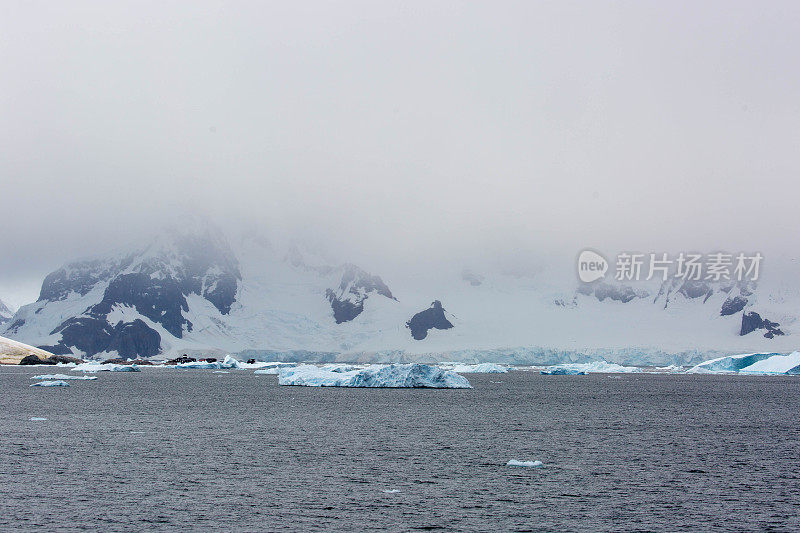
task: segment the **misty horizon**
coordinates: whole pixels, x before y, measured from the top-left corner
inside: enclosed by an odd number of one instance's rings
[[[378,274],[419,260],[445,264],[563,253],[566,257],[590,246],[602,250],[728,250],[799,256],[793,222],[796,193],[800,74],[797,69],[800,11],[796,3],[612,4],[465,3],[306,5],[243,3],[144,4],[87,2],[66,4],[6,3],[2,9],[0,116],[2,120],[0,167],[4,212],[0,262],[0,297],[16,307],[35,299],[44,276],[67,262],[152,236],[177,213],[201,213],[227,229],[254,227],[283,239],[322,245]]]

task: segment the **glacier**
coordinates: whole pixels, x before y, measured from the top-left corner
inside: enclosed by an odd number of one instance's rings
[[[727,373],[796,375],[800,374],[800,350],[787,354],[769,352],[765,353],[750,353],[717,358],[702,362],[687,371],[689,373]]]
[[[456,388],[463,389],[472,388],[468,380],[457,373],[434,366],[416,363],[408,364],[374,365],[346,372],[339,372],[310,365],[304,365],[280,370],[279,377],[279,385],[288,385],[322,387],[377,387],[400,388]]]
[[[43,381],[29,385],[32,387],[65,387],[70,386],[68,382],[61,380],[57,380],[53,381]]]

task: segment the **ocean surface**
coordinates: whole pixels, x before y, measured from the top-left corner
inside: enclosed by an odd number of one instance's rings
[[[800,531],[800,377],[628,374],[548,377],[531,372],[468,376],[473,390],[307,388],[277,386],[277,377],[244,370],[217,373],[207,370],[144,369],[139,373],[98,372],[96,381],[72,381],[69,388],[30,388],[32,374],[70,372],[66,369],[1,367],[0,384],[4,405],[0,415],[0,530],[187,531],[665,531]],[[543,461],[541,469],[505,466],[510,459]]]

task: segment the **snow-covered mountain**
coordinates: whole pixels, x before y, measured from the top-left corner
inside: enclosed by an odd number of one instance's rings
[[[425,275],[394,276],[390,280],[351,264],[325,260],[295,245],[277,246],[256,233],[231,237],[204,221],[161,234],[149,244],[100,257],[71,263],[46,276],[37,302],[21,307],[0,329],[0,334],[56,353],[90,357],[149,357],[159,355],[241,353],[254,357],[378,361],[442,360],[487,361],[549,364],[605,358],[620,363],[689,363],[724,354],[754,351],[791,351],[796,348],[796,318],[800,312],[800,293],[783,278],[768,283],[682,282],[625,285],[611,280],[580,284],[570,264],[550,263],[529,272],[485,269],[442,268]]]

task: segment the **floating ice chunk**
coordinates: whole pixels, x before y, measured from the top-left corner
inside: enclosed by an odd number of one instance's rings
[[[109,363],[81,363],[71,369],[73,371],[93,372],[104,371],[127,372],[139,372],[140,368],[136,364],[124,365]]]
[[[499,365],[495,363],[481,363],[479,364],[468,365],[460,364],[454,365],[449,369],[457,373],[506,373],[512,368]]]
[[[216,374],[227,374],[231,372],[224,370],[216,370],[212,372]]]
[[[29,379],[52,380],[95,380],[99,378],[93,376],[80,376],[61,374],[50,374],[48,375],[39,375],[33,376]]]
[[[40,417],[32,417],[28,420],[33,421],[46,421],[47,419],[48,418]]]
[[[441,369],[437,367],[423,364],[393,364],[388,366],[376,365],[347,372],[335,372],[311,365],[302,365],[297,367],[280,369],[279,378],[279,385],[292,385],[322,387],[327,386],[350,387],[433,388],[472,388],[467,379],[454,372]]]
[[[29,385],[32,387],[65,387],[70,386],[68,382],[61,380],[54,381],[43,381]]]
[[[703,362],[688,370],[687,373],[734,373],[765,374],[800,374],[800,352],[793,352],[789,354],[769,353],[756,353],[735,355],[722,357]]]
[[[540,372],[541,374],[560,375],[568,374],[569,375],[576,375],[592,373],[638,373],[642,371],[639,367],[624,366],[604,361],[595,361],[588,363],[573,363],[548,366]]]
[[[539,467],[543,467],[543,463],[539,460],[529,461],[509,460],[505,466],[520,467],[532,467],[534,468]]]
[[[389,489],[381,491],[386,494],[394,494],[402,492],[398,489]]]
[[[230,355],[226,355],[224,359],[218,368],[224,369],[229,368],[239,368],[242,363]]]

